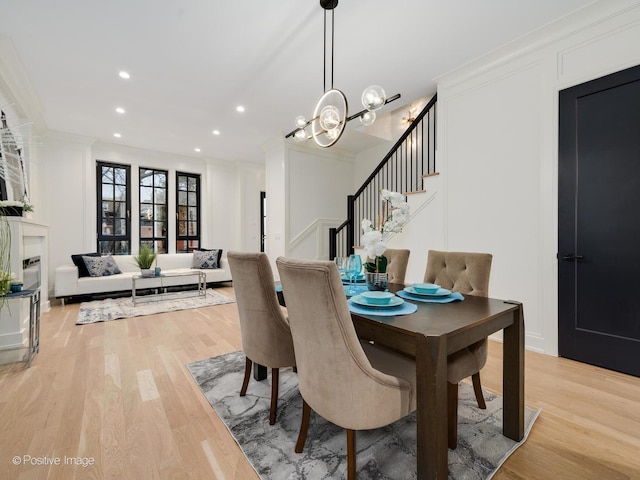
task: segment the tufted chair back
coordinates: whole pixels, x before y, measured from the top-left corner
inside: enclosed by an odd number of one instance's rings
[[[408,262],[410,254],[410,250],[406,249],[386,249],[384,253],[388,260],[387,267],[388,279],[389,283],[393,283],[404,284]]]
[[[430,250],[428,254],[427,265],[424,277],[424,282],[437,284],[444,288],[465,294],[488,297],[489,281],[492,259],[492,255],[485,253],[453,252]]]

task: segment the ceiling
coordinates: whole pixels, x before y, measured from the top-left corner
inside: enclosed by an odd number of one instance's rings
[[[50,130],[88,136],[97,140],[190,156],[263,163],[263,145],[293,130],[296,115],[311,116],[314,105],[323,92],[323,11],[317,0],[106,0],[1,0],[0,5],[0,35],[10,39],[30,83],[42,107],[42,119]],[[389,95],[400,93],[403,97],[385,109],[395,109],[436,91],[433,79],[446,72],[592,2],[588,0],[341,0],[335,12],[334,86],[344,92],[350,104],[350,114],[360,110],[360,92],[370,84],[381,84]],[[338,145],[349,146],[350,125]],[[118,78],[120,69],[130,72],[130,80]],[[127,109],[124,115],[115,112],[116,106]],[[236,105],[243,105],[247,111],[238,114]]]

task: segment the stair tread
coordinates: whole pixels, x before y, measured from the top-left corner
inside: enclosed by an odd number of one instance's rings
[[[422,178],[426,178],[439,175],[441,173],[437,172],[435,172],[431,173],[422,175]]]

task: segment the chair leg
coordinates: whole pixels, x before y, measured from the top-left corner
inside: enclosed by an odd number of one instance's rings
[[[295,453],[302,453],[305,444],[309,426],[310,420],[311,409],[309,405],[303,399],[303,409],[302,413],[301,424],[298,438],[295,447]]]
[[[275,423],[277,408],[278,399],[279,381],[279,368],[272,368],[272,381],[271,398],[271,402],[269,420],[269,424],[272,425]]]
[[[451,449],[456,449],[457,445],[457,419],[458,397],[458,384],[448,383],[447,398],[447,413],[448,435],[448,447]]]
[[[245,396],[250,378],[251,371],[252,367],[252,360],[245,356],[245,372],[243,382],[240,393],[240,396]]]
[[[478,371],[477,373],[472,375],[472,381],[474,390],[478,405],[479,409],[486,409],[486,404],[483,395],[481,386],[480,375]]]
[[[356,480],[356,456],[355,435],[355,431],[351,429],[346,429],[347,437],[347,457],[348,461],[347,474],[347,480]]]

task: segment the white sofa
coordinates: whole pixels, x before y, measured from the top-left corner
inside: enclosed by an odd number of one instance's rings
[[[55,269],[55,297],[64,299],[69,297],[80,296],[100,295],[112,292],[131,292],[133,275],[140,274],[140,269],[135,263],[133,255],[114,255],[114,259],[122,273],[114,275],[97,277],[79,277],[78,268],[72,263],[59,266]],[[192,271],[193,253],[179,253],[177,254],[160,254],[157,258],[157,266],[161,268],[162,273]],[[226,255],[222,256],[219,269],[201,269],[205,272],[207,284],[212,283],[231,281],[231,274]],[[172,285],[190,284],[194,283],[194,277],[188,276],[186,277],[178,277],[170,279]]]

